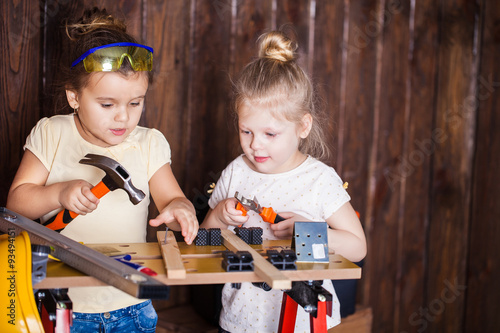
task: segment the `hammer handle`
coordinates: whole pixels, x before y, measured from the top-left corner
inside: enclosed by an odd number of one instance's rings
[[[64,209],[52,218],[45,222],[44,225],[50,229],[59,232],[63,230],[72,220],[79,215],[75,213],[66,209]],[[91,191],[97,198],[101,198],[111,190],[109,189],[102,181],[92,188]]]

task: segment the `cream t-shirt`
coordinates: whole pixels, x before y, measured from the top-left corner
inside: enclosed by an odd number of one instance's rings
[[[32,130],[26,141],[24,148],[30,150],[50,172],[45,185],[82,178],[94,185],[100,182],[105,175],[104,171],[98,167],[78,163],[88,153],[107,156],[119,162],[130,175],[133,185],[145,193],[145,199],[137,205],[132,204],[126,192],[120,188],[110,192],[101,198],[97,209],[90,214],[77,216],[60,234],[85,244],[100,243],[142,243],[146,241],[148,207],[150,202],[148,182],[157,170],[167,163],[171,163],[171,153],[169,145],[162,133],[156,130],[138,126],[123,142],[115,146],[105,148],[94,145],[83,139],[78,132],[73,115],[60,115],[41,119]],[[112,287],[82,287],[69,289],[69,296],[73,303],[73,312],[107,312],[144,301],[135,298]],[[42,223],[59,212],[56,210],[42,217]]]

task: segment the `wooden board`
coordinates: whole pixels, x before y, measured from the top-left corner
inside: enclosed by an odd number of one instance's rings
[[[224,245],[230,250],[234,252],[243,251],[247,251],[251,254],[253,258],[254,270],[257,275],[262,278],[264,282],[265,282],[274,289],[291,289],[291,280],[285,276],[282,272],[275,267],[268,261],[262,257],[259,253],[252,248],[230,230],[220,230],[224,241]]]
[[[165,265],[160,253],[160,248],[157,243],[115,244],[97,244],[87,245],[95,249],[99,249],[111,252],[121,252],[132,255],[132,261],[147,267],[158,273],[156,279],[168,285],[192,285],[215,284],[247,282],[261,282],[265,280],[259,271],[226,272],[222,267],[222,251],[227,249],[223,246],[202,246],[190,245],[181,242],[177,243],[186,275],[184,279],[168,277],[165,270]],[[283,280],[296,281],[327,279],[359,279],[361,275],[361,268],[339,255],[331,254],[329,264],[297,263],[297,271],[277,271],[284,276]],[[64,288],[82,286],[98,286],[104,284],[93,277],[85,275],[61,262],[49,261],[47,268],[47,278],[33,287],[38,289],[47,288]],[[260,254],[264,254],[267,249],[283,249],[290,248],[290,241],[283,241],[264,241],[262,245],[255,245],[247,246],[252,249],[254,257],[263,258]],[[281,287],[279,281],[275,287]]]
[[[161,250],[161,254],[163,258],[166,276],[170,279],[186,279],[186,271],[184,267],[178,245],[174,235],[172,231],[158,231],[157,234],[158,244]],[[165,234],[168,236],[165,239]]]

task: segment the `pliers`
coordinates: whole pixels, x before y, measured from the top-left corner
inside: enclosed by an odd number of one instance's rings
[[[252,199],[245,198],[236,191],[235,196],[238,202],[235,208],[243,212],[243,216],[247,216],[246,215],[248,211],[253,211],[257,213],[262,217],[263,221],[273,224],[286,220],[278,214],[270,207],[261,207],[256,197]]]

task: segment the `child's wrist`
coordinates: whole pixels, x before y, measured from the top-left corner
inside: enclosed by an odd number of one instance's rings
[[[229,225],[229,223],[227,223],[224,217],[223,215],[223,217],[219,219],[219,223],[221,226],[221,230],[222,228],[227,229]]]

